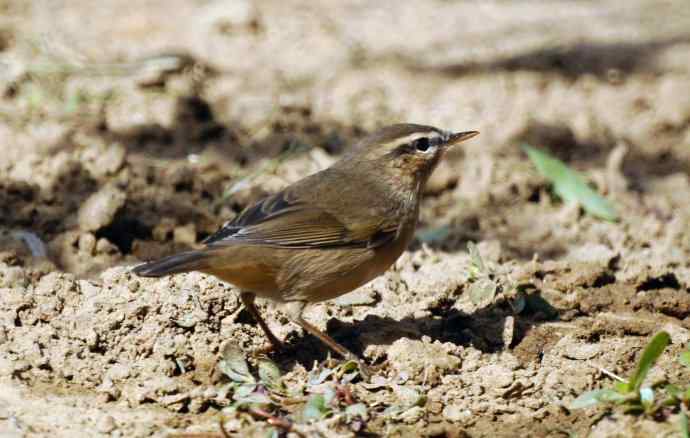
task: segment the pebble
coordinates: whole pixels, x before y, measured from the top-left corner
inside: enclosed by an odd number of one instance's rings
[[[501,365],[487,365],[477,370],[477,374],[481,376],[486,385],[491,387],[504,388],[510,386],[514,379],[514,373],[509,369]]]
[[[126,198],[125,193],[111,186],[106,186],[90,196],[81,207],[78,214],[78,219],[80,228],[85,231],[96,231],[112,223],[116,213],[125,204]]]
[[[98,431],[104,433],[109,433],[116,429],[116,423],[114,418],[110,415],[105,415],[107,416],[101,417],[96,426]]]
[[[80,252],[88,254],[93,255],[96,247],[96,238],[93,234],[89,233],[84,233],[79,236],[78,245]]]
[[[690,340],[690,331],[679,325],[669,322],[661,330],[668,332],[671,338],[672,343],[676,345],[687,345]]]
[[[351,292],[338,297],[333,301],[340,306],[368,306],[376,304],[380,299],[380,295],[373,289],[367,287],[363,287]]]
[[[472,418],[473,414],[471,410],[465,408],[459,405],[447,405],[443,410],[443,417],[447,420],[451,422],[456,422],[465,423]]]
[[[438,382],[443,374],[459,371],[461,363],[461,359],[456,356],[449,354],[443,344],[437,343],[425,343],[421,341],[402,338],[395,341],[388,349],[387,353],[390,365],[399,373],[406,373],[418,380],[427,380],[428,383]]]

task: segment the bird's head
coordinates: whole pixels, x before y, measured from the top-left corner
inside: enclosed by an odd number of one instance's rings
[[[479,131],[468,131],[453,133],[429,126],[413,124],[396,124],[381,129],[364,138],[354,149],[349,157],[355,162],[372,164],[382,172],[391,171],[405,177],[411,177],[415,183],[424,183],[436,166],[448,148],[478,135]]]

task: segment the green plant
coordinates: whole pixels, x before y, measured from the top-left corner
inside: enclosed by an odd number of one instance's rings
[[[583,207],[586,212],[596,217],[611,221],[617,220],[618,216],[612,204],[589,186],[581,174],[570,168],[563,162],[544,152],[524,143],[522,147],[541,175],[547,179],[553,184],[554,192],[566,202],[577,203]]]
[[[653,413],[659,406],[655,401],[655,389],[668,389],[668,387],[648,386],[642,386],[649,372],[670,342],[670,335],[663,331],[653,337],[643,352],[635,372],[628,380],[621,379],[611,388],[598,389],[584,393],[573,401],[570,405],[572,409],[586,408],[601,403],[609,403],[624,406],[625,412],[636,413]]]
[[[518,314],[524,310],[526,303],[525,288],[530,287],[532,284],[519,284],[513,280],[507,271],[501,267],[496,267],[486,263],[481,255],[477,246],[472,242],[468,242],[468,250],[470,257],[469,281],[470,285],[468,290],[471,301],[476,305],[486,302],[492,302],[498,293],[505,295],[512,293],[516,296],[509,302],[515,313]]]
[[[305,436],[298,428],[305,423],[339,416],[342,424],[347,425],[351,431],[359,432],[364,429],[369,418],[367,406],[356,402],[348,385],[359,376],[359,370],[356,362],[345,362],[333,368],[316,368],[311,372],[305,385],[288,387],[285,383],[277,365],[265,357],[257,358],[256,373],[253,373],[242,351],[228,343],[223,350],[221,359],[218,364],[218,369],[231,381],[220,390],[221,398],[231,399],[230,405],[223,410],[223,417],[238,416],[248,421],[265,421],[269,426],[269,436],[278,436],[278,430],[294,433],[298,436]],[[221,419],[221,431],[225,434],[222,424]]]
[[[586,392],[575,399],[570,405],[570,409],[578,409],[590,407],[600,404],[622,406],[625,413],[649,415],[657,417],[661,414],[679,411],[679,425],[681,436],[690,438],[688,423],[688,412],[690,408],[690,383],[684,387],[664,381],[655,383],[650,386],[643,386],[648,374],[671,341],[670,336],[667,332],[663,331],[656,334],[644,349],[634,373],[628,380],[617,378],[618,382],[611,387]],[[690,370],[690,343],[686,350],[680,353],[678,361]]]

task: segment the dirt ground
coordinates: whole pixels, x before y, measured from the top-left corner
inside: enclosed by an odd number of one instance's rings
[[[369,416],[355,423],[340,415],[313,422],[298,422],[313,367],[332,366],[325,348],[294,325],[271,303],[260,303],[276,333],[286,339],[288,350],[270,355],[303,402],[282,410],[305,436],[594,436],[675,436],[675,415],[652,419],[596,408],[572,412],[567,406],[578,394],[612,383],[605,371],[629,376],[651,334],[666,328],[674,342],[655,370],[655,378],[689,379],[673,358],[690,340],[690,10],[685,1],[446,0],[409,2],[282,0],[172,0],[120,1],[0,0],[0,436],[216,436],[221,410],[229,404],[225,377],[216,369],[226,342],[250,353],[268,345],[260,329],[241,306],[234,288],[197,272],[156,280],[138,278],[128,271],[135,263],[193,246],[252,201],[333,162],[354,141],[376,127],[400,121],[430,124],[452,130],[478,129],[482,134],[448,157],[432,177],[421,211],[421,236],[388,273],[349,295],[308,309],[307,318],[378,367],[372,384],[356,379],[346,385],[355,401],[365,404]],[[605,223],[557,200],[519,147],[524,141],[549,151],[580,171],[617,206],[621,220]],[[516,282],[531,285],[524,310],[517,314],[505,296],[479,306],[469,301],[469,241],[475,242],[486,261]],[[226,415],[226,428],[238,436],[265,436],[273,430],[266,422],[239,413]],[[427,397],[408,403],[414,392]]]

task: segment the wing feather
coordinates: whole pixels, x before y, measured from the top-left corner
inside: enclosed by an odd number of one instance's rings
[[[292,248],[376,247],[394,238],[398,227],[371,226],[354,229],[348,228],[344,223],[332,214],[317,206],[304,204],[290,196],[289,192],[284,191],[275,195],[267,197],[245,210],[204,242],[210,246],[221,246],[239,243]]]

